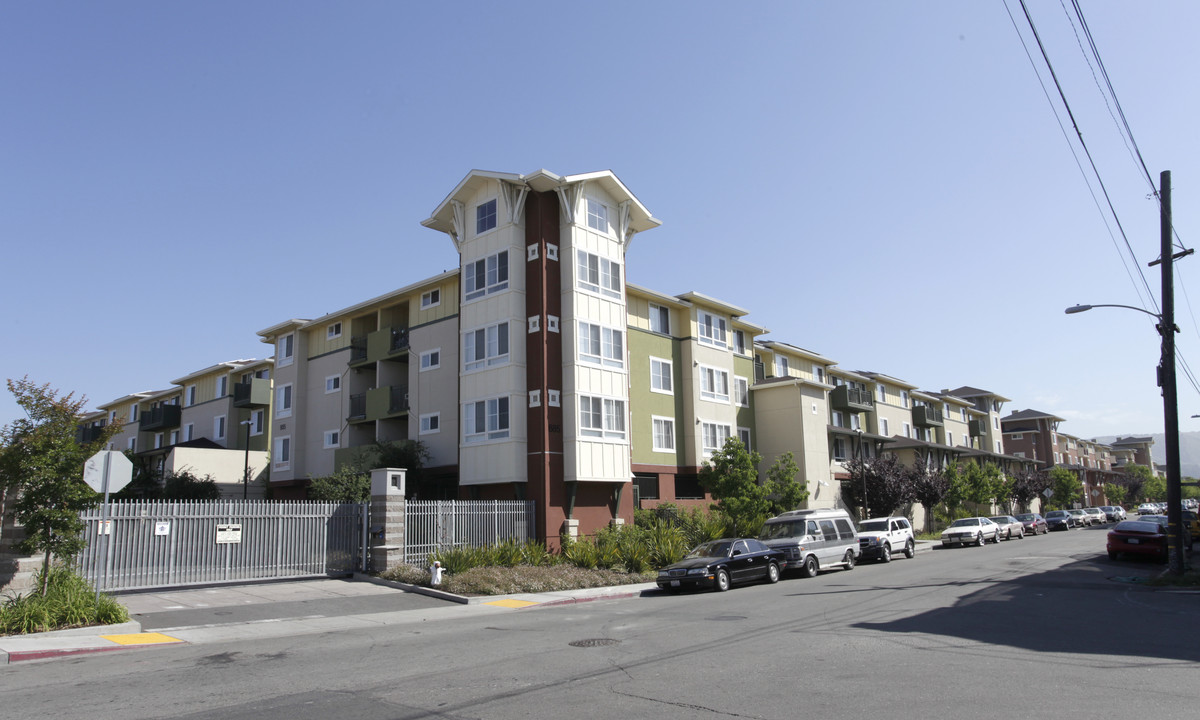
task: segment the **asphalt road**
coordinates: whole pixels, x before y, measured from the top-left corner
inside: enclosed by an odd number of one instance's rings
[[[337,634],[110,653],[44,663],[24,663],[0,671],[0,716],[7,718],[211,718],[260,720],[454,718],[781,718],[1118,717],[1134,712],[1160,718],[1194,718],[1200,705],[1200,595],[1153,591],[1111,578],[1155,575],[1163,566],[1140,561],[1109,562],[1104,555],[1104,527],[975,547],[939,550],[905,559],[768,585],[738,587],[727,593],[665,594]]]

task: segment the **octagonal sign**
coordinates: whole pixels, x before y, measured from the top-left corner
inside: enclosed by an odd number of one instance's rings
[[[114,493],[121,490],[131,481],[133,467],[131,462],[122,452],[114,451],[100,451],[89,458],[85,464],[83,479],[86,484],[98,493]]]

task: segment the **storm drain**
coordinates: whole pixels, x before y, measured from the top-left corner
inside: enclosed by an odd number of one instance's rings
[[[586,648],[608,646],[619,644],[620,640],[609,638],[592,638],[573,641],[568,644],[573,647]]]

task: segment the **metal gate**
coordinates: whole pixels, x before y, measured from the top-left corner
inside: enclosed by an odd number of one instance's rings
[[[76,570],[99,589],[108,591],[157,588],[249,580],[293,578],[347,574],[367,566],[367,505],[297,501],[223,500],[215,501],[146,501],[114,502],[81,512],[87,547],[76,558]]]
[[[533,501],[411,501],[405,505],[405,562],[423,562],[429,553],[458,546],[488,546],[511,540],[524,542],[532,537],[536,509]]]

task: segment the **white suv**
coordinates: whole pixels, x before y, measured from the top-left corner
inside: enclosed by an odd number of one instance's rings
[[[860,557],[866,559],[877,559],[882,562],[890,562],[894,552],[903,552],[907,558],[913,558],[915,554],[915,542],[913,530],[907,518],[903,517],[885,517],[865,520],[859,524]]]

